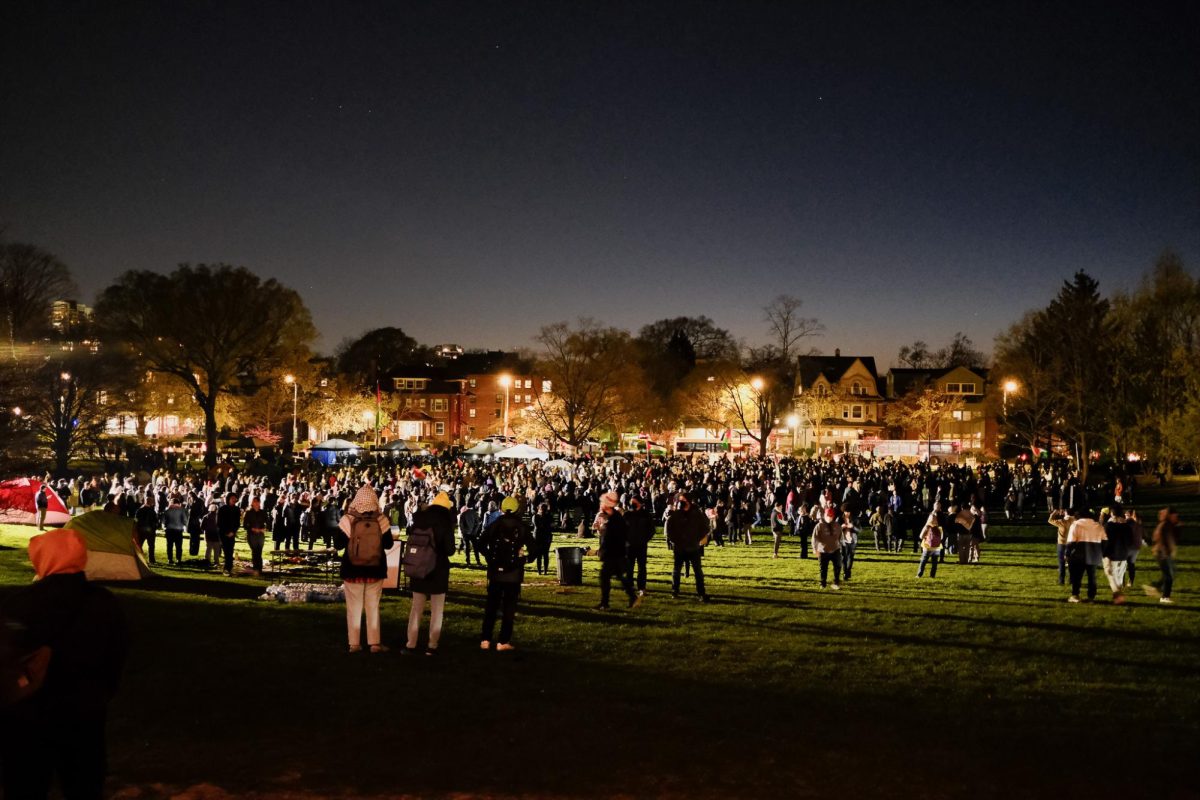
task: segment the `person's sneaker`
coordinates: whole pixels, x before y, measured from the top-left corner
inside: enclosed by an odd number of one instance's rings
[[[350,645],[348,651],[348,652],[352,654],[362,652],[362,647],[359,645]]]
[[[1068,603],[1080,603],[1081,599],[1078,596],[1072,595],[1067,600]]]
[[[1158,601],[1162,604],[1174,604],[1173,598],[1167,597],[1160,597]]]
[[[834,583],[829,587],[833,590],[840,590],[841,586],[837,583]]]
[[[415,654],[415,648],[412,648],[404,644],[399,650],[400,656],[409,656]]]
[[[673,591],[672,594],[672,598],[677,599],[679,598],[679,592],[677,591]]]
[[[639,597],[644,597],[647,593],[646,589],[642,589],[637,591],[637,593]]]
[[[501,643],[496,646],[496,650],[499,652],[504,652],[511,651],[516,649],[514,644],[509,643]]]
[[[480,644],[480,650],[490,650],[491,646],[490,641],[486,640],[482,640]]]
[[[369,649],[371,654],[380,654],[384,653],[389,652],[390,648],[388,646],[381,644],[377,644],[373,645],[370,645]]]
[[[436,656],[438,653],[438,648],[428,648],[428,646],[424,652],[425,656],[430,657]]]

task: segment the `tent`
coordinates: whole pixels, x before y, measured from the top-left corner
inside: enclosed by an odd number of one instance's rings
[[[379,449],[383,451],[388,451],[396,453],[405,452],[419,452],[419,448],[413,443],[402,439],[396,439],[381,446]]]
[[[506,444],[493,441],[481,441],[467,450],[463,451],[463,455],[476,456],[488,456],[496,454],[503,451],[509,447]]]
[[[0,523],[36,525],[36,496],[42,485],[41,481],[24,478],[19,478],[0,482]],[[52,487],[47,486],[48,492],[48,504],[45,525],[58,527],[66,524],[70,519],[70,514],[65,504]]]
[[[96,510],[72,518],[63,528],[79,531],[83,535],[88,553],[85,572],[88,580],[139,580],[153,575],[140,548],[134,543],[135,520],[119,514]]]
[[[344,439],[330,439],[312,446],[310,450],[310,457],[325,465],[333,465],[349,456],[358,454],[358,446]]]
[[[537,460],[547,460],[549,456],[548,452],[526,444],[520,444],[508,448],[496,453],[495,458],[500,459]]]
[[[569,475],[573,474],[574,470],[574,465],[563,459],[554,459],[546,462],[542,467],[543,471],[559,470]]]

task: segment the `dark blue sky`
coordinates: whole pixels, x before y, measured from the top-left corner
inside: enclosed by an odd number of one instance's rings
[[[705,313],[749,342],[763,339],[760,306],[779,292],[797,294],[829,330],[815,346],[893,359],[899,344],[921,337],[937,346],[961,329],[988,350],[995,332],[1049,297],[1075,269],[1087,269],[1108,289],[1131,286],[1165,247],[1178,250],[1194,273],[1200,257],[1200,11],[1189,3],[634,3],[201,3],[123,4],[75,2],[4,7],[0,133],[0,222],[10,238],[39,243],[72,266],[87,300],[125,268],[168,270],[181,261],[239,263],[298,288],[313,311],[326,349],[370,327],[394,323],[424,342],[455,341],[465,346],[528,346],[539,324],[586,314],[629,329],[665,316]]]

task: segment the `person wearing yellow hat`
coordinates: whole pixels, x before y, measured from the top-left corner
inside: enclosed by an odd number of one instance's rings
[[[101,797],[106,773],[106,708],[116,693],[127,650],[127,628],[116,598],[105,588],[93,585],[86,579],[87,549],[80,532],[62,528],[30,539],[29,556],[39,580],[11,595],[0,610],[5,629],[13,634],[16,652],[28,654],[16,683],[20,693],[13,697],[9,686],[0,687],[0,694],[14,702],[5,709],[4,725],[0,726],[0,745],[3,749],[3,796],[14,798],[46,797],[56,777],[64,797]]]
[[[501,504],[501,515],[489,524],[480,535],[478,544],[488,563],[488,586],[480,648],[485,651],[491,649],[497,614],[501,615],[501,624],[496,646],[498,652],[510,651],[516,648],[511,642],[517,602],[519,598],[525,563],[530,563],[537,557],[533,553],[535,544],[529,527],[519,514],[520,503],[516,497],[505,497]]]
[[[446,491],[437,494],[427,506],[416,511],[408,531],[408,541],[405,549],[406,555],[411,547],[425,547],[432,548],[435,561],[431,572],[423,576],[409,576],[412,601],[408,623],[406,645],[400,649],[403,656],[416,652],[421,622],[427,599],[430,609],[429,636],[425,654],[431,656],[436,655],[443,625],[444,605],[448,589],[452,555],[455,551],[453,503]]]

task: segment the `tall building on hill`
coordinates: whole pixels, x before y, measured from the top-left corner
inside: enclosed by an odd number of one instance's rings
[[[70,335],[82,331],[93,320],[93,312],[92,308],[76,301],[66,300],[56,300],[51,303],[50,312],[50,326],[61,335]]]

